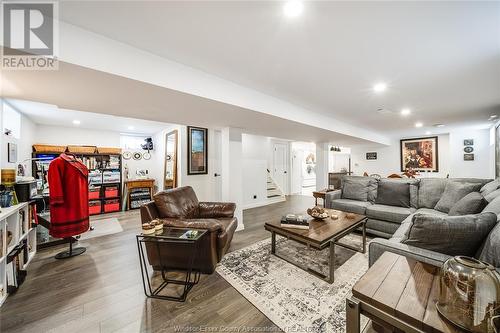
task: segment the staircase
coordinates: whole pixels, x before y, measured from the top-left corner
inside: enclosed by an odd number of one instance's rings
[[[267,201],[271,203],[279,202],[284,201],[286,200],[285,196],[282,191],[271,176],[269,171],[268,170],[267,179]]]

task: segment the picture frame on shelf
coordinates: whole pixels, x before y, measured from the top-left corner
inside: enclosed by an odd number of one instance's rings
[[[464,139],[463,144],[465,146],[473,146],[474,144],[474,140],[472,139]]]
[[[366,160],[377,160],[377,152],[367,152],[366,155]]]
[[[474,154],[464,154],[464,161],[474,161]]]
[[[208,129],[199,127],[187,126],[187,134],[188,138],[187,143],[188,147],[188,169],[187,171],[188,175],[193,175],[208,174]]]

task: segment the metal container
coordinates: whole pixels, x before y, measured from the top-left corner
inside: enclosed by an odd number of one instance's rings
[[[471,332],[486,333],[494,333],[492,318],[500,314],[500,277],[492,266],[470,257],[458,256],[448,260],[443,264],[440,277],[440,291],[439,298],[436,305],[439,313],[452,323],[461,328]]]

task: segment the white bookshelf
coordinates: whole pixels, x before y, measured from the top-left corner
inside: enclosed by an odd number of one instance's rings
[[[0,307],[8,297],[7,288],[7,280],[12,281],[14,260],[7,264],[7,255],[18,245],[26,239],[28,246],[28,255],[19,254],[19,268],[25,270],[30,262],[33,258],[36,252],[36,229],[31,227],[32,223],[30,213],[30,208],[28,203],[23,203],[7,208],[0,208]],[[7,245],[7,236],[9,230],[12,234],[12,240]]]

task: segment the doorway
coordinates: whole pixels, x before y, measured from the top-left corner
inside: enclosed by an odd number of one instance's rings
[[[212,175],[213,191],[212,196],[213,194],[214,201],[222,201],[222,176],[221,178],[222,160],[221,148],[222,142],[221,131],[215,130],[212,135],[213,139],[213,143],[211,147],[212,157]]]
[[[292,152],[292,183],[293,193],[310,196],[316,189],[316,146],[314,143],[304,142],[292,142],[291,146]]]
[[[288,157],[287,150],[288,145],[284,143],[275,143],[273,151],[273,170],[272,174],[275,182],[279,186],[283,193],[288,193],[288,185],[287,187],[288,182],[287,165],[288,165],[287,161]]]

